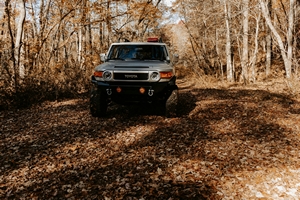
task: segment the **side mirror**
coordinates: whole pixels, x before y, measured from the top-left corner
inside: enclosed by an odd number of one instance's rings
[[[173,54],[173,62],[178,62],[179,60],[179,55],[177,54]]]
[[[169,64],[170,62],[170,57],[168,56],[167,55],[166,60]]]
[[[100,56],[100,60],[104,62],[106,61],[107,57],[105,53],[101,53]]]

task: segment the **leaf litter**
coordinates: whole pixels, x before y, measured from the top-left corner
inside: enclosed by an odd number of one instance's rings
[[[168,118],[157,115],[142,107],[113,105],[109,108],[107,118],[92,118],[88,111],[88,99],[74,99],[57,102],[48,102],[22,110],[4,111],[0,112],[0,199],[7,199],[171,199],[300,199],[300,151],[298,147],[300,132],[300,106],[298,100],[281,93],[252,88],[210,89],[193,86],[194,87],[180,91],[178,118]]]

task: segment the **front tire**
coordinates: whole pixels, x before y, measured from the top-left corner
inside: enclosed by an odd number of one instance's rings
[[[169,97],[166,102],[165,107],[165,113],[166,117],[176,117],[177,115],[178,96],[178,89],[174,89]]]
[[[107,109],[107,98],[105,93],[100,90],[99,90],[96,88],[92,88],[90,99],[90,112],[93,117],[102,117],[106,115]]]

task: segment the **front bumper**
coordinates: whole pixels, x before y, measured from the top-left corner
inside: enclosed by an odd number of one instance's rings
[[[148,101],[146,102],[153,101],[158,101],[167,99],[171,94],[173,90],[178,89],[176,82],[176,77],[174,76],[170,81],[166,82],[110,82],[106,82],[98,81],[92,76],[92,82],[97,89],[106,94],[108,98],[118,103],[139,102]]]

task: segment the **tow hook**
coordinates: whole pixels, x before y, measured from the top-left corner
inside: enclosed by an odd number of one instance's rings
[[[109,87],[107,90],[106,88],[107,95],[109,95],[109,97],[112,93],[112,91]]]
[[[152,95],[153,97],[154,91],[153,89],[149,89],[148,94],[151,98]]]

